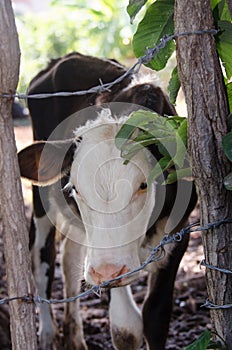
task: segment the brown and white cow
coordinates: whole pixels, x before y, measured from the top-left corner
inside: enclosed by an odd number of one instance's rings
[[[165,174],[148,188],[146,183],[150,172],[160,156],[158,149],[154,146],[138,151],[126,166],[120,151],[115,145],[115,137],[123,123],[127,121],[130,112],[139,108],[149,108],[161,115],[174,115],[175,110],[161,90],[152,84],[130,84],[130,77],[110,91],[100,95],[95,94],[39,100],[29,99],[29,107],[33,123],[35,140],[39,140],[19,153],[19,162],[22,176],[32,180],[34,199],[34,216],[31,226],[30,235],[33,252],[34,273],[39,295],[50,299],[55,257],[54,239],[56,230],[64,234],[62,263],[64,276],[65,296],[70,297],[79,293],[81,280],[83,276],[88,284],[97,285],[132,270],[143,262],[149,255],[152,246],[157,245],[166,232],[172,234],[186,224],[188,217],[196,202],[196,194],[192,183],[183,180],[171,185],[162,186]],[[149,349],[154,350],[164,349],[171,315],[173,287],[177,270],[188,243],[187,235],[181,243],[171,245],[165,258],[158,263],[152,263],[147,267],[150,274],[149,291],[141,314],[133,299],[129,284],[138,277],[138,273],[115,282],[110,291],[111,295],[109,309],[112,339],[115,349],[122,350],[139,349],[144,335]],[[99,59],[74,53],[53,62],[33,79],[29,89],[29,93],[84,90],[98,84],[99,78],[104,83],[113,80],[125,72],[124,67],[114,61]],[[79,310],[79,300],[65,305],[64,328],[64,349],[87,350]],[[40,308],[40,343],[43,350],[52,348],[55,337],[55,330],[49,305],[42,304]],[[89,106],[104,103],[104,108]]]

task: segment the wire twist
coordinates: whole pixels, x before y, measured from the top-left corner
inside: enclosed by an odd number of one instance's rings
[[[100,94],[105,91],[109,91],[115,85],[123,81],[127,77],[133,74],[136,74],[140,71],[142,64],[149,64],[152,60],[166,45],[170,41],[175,39],[179,37],[190,35],[198,35],[207,34],[216,35],[219,31],[215,29],[208,29],[206,30],[198,30],[190,31],[169,35],[165,35],[161,38],[159,43],[152,48],[147,48],[144,55],[138,58],[136,63],[129,68],[125,73],[113,81],[105,84],[99,79],[99,85],[93,87],[89,89],[71,92],[56,92],[50,93],[28,94],[24,93],[24,94],[19,93],[7,92],[0,93],[0,98],[5,98],[12,99],[16,98],[21,99],[42,99],[54,97],[58,97],[79,96],[89,94]]]
[[[165,246],[174,243],[180,243],[185,235],[193,232],[200,231],[204,231],[225,224],[232,223],[232,219],[222,219],[224,220],[213,222],[203,226],[199,226],[199,221],[189,225],[181,229],[180,232],[175,233],[172,235],[165,235],[158,245],[152,248],[149,257],[139,266],[135,269],[109,280],[102,283],[98,285],[93,286],[89,289],[77,295],[68,298],[58,299],[47,299],[42,297],[38,295],[34,296],[30,295],[18,296],[7,298],[0,299],[0,304],[5,304],[15,300],[20,300],[26,302],[32,302],[36,304],[46,303],[49,304],[67,303],[76,301],[76,300],[87,296],[91,294],[94,294],[101,298],[102,289],[111,287],[116,282],[124,278],[128,277],[141,271],[145,269],[147,265],[157,262],[166,257]],[[232,304],[223,305],[221,306],[214,304],[208,300],[201,306],[206,308],[215,309],[221,309],[232,308]],[[232,274],[232,271],[225,269],[214,267],[211,265],[206,264],[203,259],[201,265],[221,271],[223,273],[227,273]]]

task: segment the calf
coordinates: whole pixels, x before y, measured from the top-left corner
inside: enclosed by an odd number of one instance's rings
[[[130,271],[141,264],[150,255],[151,247],[159,243],[166,232],[172,234],[185,224],[196,201],[195,189],[191,183],[183,180],[171,185],[162,186],[166,173],[148,188],[146,183],[150,172],[161,156],[155,146],[138,151],[126,166],[115,144],[115,137],[123,123],[127,121],[129,112],[141,108],[150,108],[162,115],[172,115],[176,112],[161,90],[151,84],[128,85],[130,78],[112,90],[101,95],[96,95],[36,101],[30,99],[29,106],[33,122],[35,138],[48,140],[36,142],[19,153],[19,161],[21,175],[31,180],[34,185],[34,215],[30,232],[33,253],[34,271],[39,295],[50,298],[55,255],[54,238],[56,229],[64,235],[62,264],[65,282],[65,296],[69,297],[78,294],[83,273],[87,284],[96,285]],[[139,349],[144,335],[150,350],[164,349],[171,315],[173,287],[177,270],[188,243],[187,235],[181,243],[171,245],[165,258],[158,263],[151,263],[147,268],[150,273],[149,290],[141,315],[132,297],[129,284],[139,277],[139,273],[120,279],[112,285],[109,310],[112,339],[115,348],[119,350],[132,350]],[[124,73],[124,68],[114,61],[102,60],[78,54],[73,54],[52,63],[32,81],[29,93],[71,89],[70,91],[85,89],[94,85],[100,79],[105,82]],[[65,305],[64,328],[64,349],[87,349],[84,339],[79,310],[79,300]],[[49,306],[42,303],[40,310],[40,342],[42,349],[51,349],[54,343],[55,331]],[[98,105],[104,103],[104,108],[99,113],[99,108],[87,106],[93,104]],[[68,117],[72,113],[81,109],[78,113]],[[61,73],[66,66],[66,72]]]

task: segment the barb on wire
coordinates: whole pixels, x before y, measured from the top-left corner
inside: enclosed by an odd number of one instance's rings
[[[197,223],[186,226],[180,232],[173,235],[165,235],[159,244],[153,248],[151,250],[149,257],[138,267],[126,273],[104,282],[99,285],[94,286],[88,290],[77,295],[68,298],[60,299],[49,299],[49,300],[38,295],[34,296],[28,295],[29,296],[16,297],[0,299],[0,304],[4,304],[17,299],[20,299],[26,302],[43,303],[52,304],[65,303],[72,302],[76,300],[87,296],[94,293],[100,298],[102,289],[107,288],[114,285],[118,281],[122,279],[130,276],[145,269],[147,265],[153,262],[156,262],[160,260],[165,257],[165,246],[172,243],[182,241],[183,235],[190,232],[192,227],[193,227],[199,224]]]
[[[150,63],[153,58],[158,54],[160,50],[164,48],[168,42],[182,36],[193,35],[207,34],[216,35],[219,31],[215,29],[208,29],[206,30],[198,30],[190,31],[169,35],[165,35],[161,38],[159,43],[152,48],[147,48],[144,55],[138,58],[137,62],[130,67],[125,73],[113,81],[109,83],[104,84],[100,79],[99,81],[99,85],[86,90],[82,90],[73,92],[60,92],[46,93],[32,94],[8,93],[0,93],[0,98],[7,98],[30,99],[30,98],[37,99],[43,99],[53,97],[64,97],[91,94],[99,94],[105,91],[109,91],[115,85],[123,81],[127,77],[133,74],[137,74],[140,71],[142,64],[146,64]]]

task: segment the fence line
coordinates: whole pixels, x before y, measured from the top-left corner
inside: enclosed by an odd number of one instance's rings
[[[31,295],[18,296],[0,299],[0,304],[5,304],[17,300],[21,300],[25,302],[42,303],[53,304],[71,302],[89,295],[93,293],[100,297],[102,289],[108,287],[121,279],[132,275],[142,270],[144,270],[147,265],[153,262],[156,262],[164,258],[166,254],[164,246],[176,242],[181,242],[184,235],[196,231],[205,231],[219,226],[223,224],[232,223],[232,219],[225,219],[220,221],[219,221],[200,227],[198,222],[187,226],[180,231],[171,236],[169,235],[165,235],[159,244],[155,247],[151,249],[151,252],[147,260],[135,269],[108,281],[104,282],[99,285],[94,286],[88,290],[75,296],[58,300],[56,299],[50,299],[50,300],[43,298],[38,295],[35,296]],[[99,94],[105,91],[109,91],[115,85],[119,83],[132,74],[137,73],[140,71],[142,64],[148,64],[169,41],[188,35],[198,35],[207,34],[216,35],[219,31],[215,29],[208,29],[206,30],[199,30],[184,32],[176,34],[163,36],[160,40],[160,43],[152,48],[147,48],[145,54],[137,59],[136,63],[131,67],[121,76],[112,82],[105,84],[100,81],[99,85],[86,90],[71,92],[44,93],[40,94],[24,94],[4,92],[0,93],[0,98],[9,98],[30,99],[28,98],[40,99],[52,97],[62,97],[84,95],[94,93]],[[202,306],[212,309],[219,309],[232,308],[232,304],[218,306],[208,300]],[[200,264],[208,268],[209,268],[219,271],[223,273],[232,274],[232,271],[210,265],[203,260]]]
[[[205,303],[202,305],[200,306],[203,307],[213,310],[212,309],[216,310],[223,309],[228,309],[232,308],[232,304],[220,305],[215,304],[211,302],[211,301],[207,299]]]
[[[219,271],[226,274],[232,274],[232,271],[230,270],[221,268],[208,264],[205,259],[203,259],[200,264],[200,266],[204,266],[210,269],[217,271]]]
[[[158,54],[160,50],[164,48],[168,42],[177,38],[182,37],[188,35],[197,35],[208,34],[215,35],[220,31],[215,29],[208,29],[204,30],[199,30],[184,32],[176,34],[170,35],[165,35],[161,38],[159,43],[152,48],[147,48],[144,55],[139,57],[135,63],[122,75],[113,81],[105,84],[99,79],[100,84],[96,86],[86,90],[82,90],[73,92],[60,92],[50,93],[30,94],[26,94],[3,92],[0,93],[0,98],[7,98],[30,99],[30,98],[37,99],[41,99],[53,97],[59,97],[78,96],[95,93],[95,94],[99,94],[105,91],[110,91],[111,88],[122,81],[127,77],[133,74],[136,74],[140,71],[142,64],[146,64],[150,63],[153,58]]]
[[[218,227],[224,224],[228,224],[232,223],[232,219],[224,219],[202,226],[199,225],[199,222],[194,223],[187,226],[171,236],[170,234],[165,235],[158,245],[152,248],[151,247],[151,252],[147,260],[138,267],[133,270],[97,285],[94,286],[84,292],[72,297],[60,299],[47,299],[42,297],[38,295],[30,295],[18,296],[7,298],[0,299],[0,304],[5,304],[15,300],[20,300],[26,302],[30,302],[37,304],[42,303],[51,304],[66,303],[73,302],[78,299],[82,298],[91,294],[96,294],[99,298],[101,295],[102,289],[109,287],[116,282],[122,279],[132,275],[140,271],[145,269],[146,266],[153,262],[157,262],[164,258],[166,254],[165,246],[174,243],[180,243],[182,240],[184,235],[189,234],[193,232],[200,231],[206,231],[210,229]],[[201,306],[211,309],[225,309],[232,308],[232,304],[222,305],[217,305],[208,300]],[[232,274],[232,271],[226,269],[213,267],[214,269],[219,271],[223,273],[228,273]],[[205,264],[203,260],[200,264],[212,269],[212,265]]]

